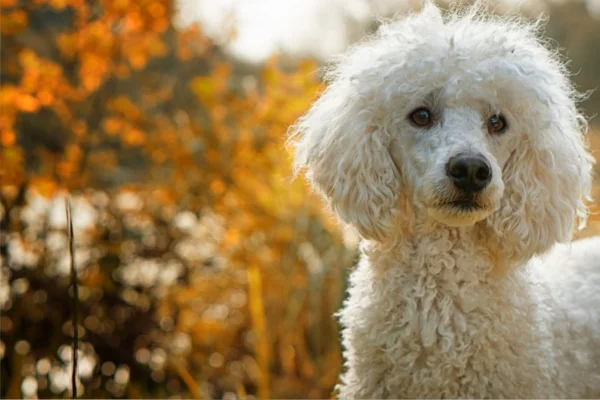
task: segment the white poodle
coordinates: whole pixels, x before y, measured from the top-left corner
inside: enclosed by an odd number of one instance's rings
[[[578,222],[582,227],[587,217],[593,159],[587,151],[584,135],[587,124],[576,108],[578,98],[556,53],[548,50],[539,36],[539,26],[516,18],[492,17],[474,7],[462,15],[455,13],[443,18],[435,5],[427,4],[422,12],[383,26],[375,37],[357,45],[341,58],[328,76],[329,87],[292,129],[297,165],[343,221],[357,229],[362,238],[360,263],[352,274],[349,297],[339,315],[343,328],[345,370],[338,391],[341,398],[476,398],[600,397],[600,239],[558,245],[542,259],[537,258],[559,243],[569,243]]]

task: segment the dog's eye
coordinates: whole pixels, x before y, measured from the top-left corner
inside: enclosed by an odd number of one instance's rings
[[[491,134],[497,134],[501,133],[505,131],[507,126],[505,119],[500,115],[494,115],[488,119],[487,126],[488,132]]]
[[[424,108],[418,108],[411,113],[409,117],[412,122],[418,126],[425,127],[431,125],[432,121],[432,117],[431,113],[428,109]]]

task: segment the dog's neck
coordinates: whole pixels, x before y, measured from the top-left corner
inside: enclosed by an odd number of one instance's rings
[[[400,392],[416,397],[430,386],[426,382],[416,383],[412,376],[429,376],[440,365],[453,365],[439,382],[459,382],[465,368],[475,369],[482,380],[496,375],[501,381],[512,382],[520,387],[519,393],[536,393],[535,383],[522,378],[538,369],[539,349],[535,348],[535,329],[531,326],[536,311],[525,275],[525,269],[513,264],[509,265],[501,276],[497,276],[496,260],[500,255],[489,251],[491,244],[482,238],[491,233],[475,228],[460,228],[416,226],[391,246],[364,240],[361,244],[362,259],[352,275],[348,301],[340,316],[347,340],[360,340],[363,352],[350,362],[355,369],[372,368],[375,357],[382,357],[381,365],[386,365],[387,360],[394,360],[395,367],[391,393]],[[520,368],[500,368],[492,361],[501,359]]]
[[[495,242],[494,235],[483,225],[471,227],[457,228],[436,224],[414,225],[410,233],[405,235],[391,247],[366,241],[362,243],[363,262],[361,268],[368,264],[370,280],[379,281],[384,288],[379,293],[397,293],[397,310],[408,307],[418,314],[431,316],[431,334],[436,335],[437,329],[446,324],[443,320],[443,315],[462,315],[475,321],[499,321],[516,318],[523,319],[523,323],[512,326],[519,326],[517,336],[526,337],[525,331],[534,308],[530,298],[524,264],[516,261],[502,262],[502,244]],[[427,348],[426,332],[421,324],[420,333]],[[515,332],[506,333],[507,337],[514,337]],[[388,304],[390,299],[381,299]],[[484,329],[485,324],[478,329]]]
[[[504,276],[509,272],[522,267],[534,254],[516,254],[513,250],[513,246],[506,246],[506,241],[510,242],[508,233],[495,232],[485,221],[481,221],[472,226],[464,227],[451,227],[427,218],[418,218],[411,223],[399,224],[399,228],[389,240],[383,243],[366,241],[364,249],[372,254],[389,255],[409,265],[413,268],[419,269],[419,264],[423,265],[426,257],[435,265],[439,262],[444,263],[451,259],[456,270],[468,270],[478,274],[480,279],[486,279],[490,277],[494,279]]]
[[[502,237],[490,231],[483,222],[472,227],[451,227],[429,222],[416,225],[404,231],[392,242],[384,244],[367,241],[363,242],[361,249],[363,254],[368,258],[375,274],[387,275],[389,268],[397,269],[403,280],[398,285],[411,285],[417,280],[428,280],[430,285],[437,285],[435,289],[458,301],[465,311],[470,311],[474,306],[471,301],[481,304],[491,294],[490,290],[496,291],[505,286],[510,281],[509,287],[514,288],[514,280],[523,277],[525,261],[509,253],[510,248],[502,245]],[[492,296],[489,301],[496,301]]]

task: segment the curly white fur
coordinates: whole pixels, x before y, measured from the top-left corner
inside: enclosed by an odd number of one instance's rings
[[[556,246],[545,258],[537,258],[558,243],[570,242],[577,223],[585,225],[593,162],[584,139],[587,124],[576,108],[578,97],[559,58],[540,39],[538,26],[521,20],[488,16],[476,7],[463,14],[454,13],[444,18],[435,6],[427,3],[422,12],[383,26],[376,36],[352,48],[328,75],[329,85],[322,95],[292,129],[297,168],[304,170],[309,181],[325,198],[342,221],[355,227],[362,236],[360,263],[351,276],[349,297],[340,313],[346,367],[337,391],[342,398],[438,397],[512,398],[593,397],[600,395],[600,238]],[[477,199],[478,208],[463,211],[446,205],[456,194],[444,168],[450,157],[465,152],[479,153],[489,161],[493,178]],[[432,125],[423,129],[410,122],[407,116],[417,107],[427,107],[435,117]],[[509,127],[503,134],[489,135],[485,121],[493,114],[503,114]]]

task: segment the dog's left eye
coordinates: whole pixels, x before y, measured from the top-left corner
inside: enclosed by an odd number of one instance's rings
[[[421,127],[425,127],[431,125],[432,121],[432,116],[430,111],[426,108],[418,108],[412,112],[409,116],[410,120],[416,125]]]
[[[488,119],[487,126],[488,132],[491,134],[497,134],[501,133],[505,131],[507,126],[506,122],[503,116],[499,115],[494,115]]]

